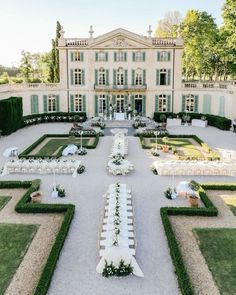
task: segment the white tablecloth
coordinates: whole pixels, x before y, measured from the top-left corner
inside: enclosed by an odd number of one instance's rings
[[[182,119],[177,118],[175,119],[167,119],[167,127],[172,126],[181,126],[182,121],[180,120]]]
[[[115,113],[115,120],[124,120],[125,118],[125,114],[123,113]]]
[[[18,147],[10,147],[8,148],[4,151],[3,156],[6,157],[17,156],[18,154]]]
[[[78,148],[76,145],[71,144],[69,145],[63,150],[62,155],[64,156],[73,155],[77,152]]]
[[[205,127],[203,128],[207,127],[208,122],[206,119],[205,121],[198,119],[192,119],[192,123],[191,121],[192,126],[199,127]]]
[[[129,161],[124,159],[123,161],[122,159],[121,165],[117,165],[111,162],[114,160],[109,160],[108,163],[108,170],[111,174],[116,175],[123,175],[127,174],[131,171],[133,170],[133,166]]]

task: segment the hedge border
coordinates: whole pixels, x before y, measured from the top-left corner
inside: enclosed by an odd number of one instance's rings
[[[62,149],[60,149],[56,155],[52,155],[48,156],[47,155],[43,156],[39,155],[29,155],[29,153],[39,145],[44,140],[49,137],[69,137],[72,135],[64,134],[45,134],[42,136],[32,144],[28,147],[21,153],[20,153],[18,157],[21,158],[31,159],[48,158],[58,158],[62,155],[60,153]],[[83,145],[88,149],[94,149],[96,148],[99,141],[99,135],[98,134],[94,135],[84,136],[85,137],[96,137],[96,138],[93,145],[88,145],[90,146]],[[77,137],[81,137],[78,135],[73,135],[73,136]]]
[[[38,189],[40,185],[40,181],[41,180],[37,179],[32,181],[0,181],[0,188],[27,188],[27,190],[22,197],[18,202],[15,207],[15,211],[19,213],[64,213],[64,218],[53,245],[37,285],[34,292],[34,295],[46,295],[48,289],[62,248],[63,246],[73,218],[75,209],[75,205],[69,204],[35,204],[29,203],[30,198],[30,194]]]
[[[210,217],[218,215],[218,210],[212,202],[207,195],[205,190],[229,190],[231,191],[236,190],[236,183],[232,183],[228,184],[224,183],[206,183],[201,185],[199,191],[199,195],[201,199],[205,206],[205,208],[176,207],[164,207],[160,208],[160,213],[161,217],[169,248],[170,253],[177,277],[179,287],[183,295],[193,295],[194,293],[193,287],[190,280],[186,267],[184,263],[182,254],[171,223],[169,216],[183,215],[184,216],[203,216]]]
[[[195,140],[204,150],[206,152],[210,152],[208,153],[214,152],[208,145],[207,143],[206,143],[201,139],[197,136],[192,134],[187,135],[187,134],[180,135],[174,134],[167,134],[169,135],[163,134],[161,134],[157,137],[160,138],[166,137],[171,138],[191,138]],[[142,148],[145,149],[151,149],[151,147],[147,147],[144,143],[144,138],[155,138],[155,136],[149,134],[147,135],[139,135],[140,140]],[[215,156],[210,156],[209,154],[209,158],[218,158]]]

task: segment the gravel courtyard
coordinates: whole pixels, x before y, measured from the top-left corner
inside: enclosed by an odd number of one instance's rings
[[[180,198],[174,201],[166,199],[163,195],[163,191],[169,186],[176,185],[179,181],[192,179],[192,177],[178,177],[156,176],[149,170],[154,158],[148,154],[148,150],[142,150],[138,137],[129,136],[129,150],[127,158],[134,166],[134,171],[127,176],[112,176],[107,173],[106,166],[111,148],[112,136],[106,136],[100,138],[97,148],[93,150],[88,150],[87,156],[79,157],[86,168],[86,172],[76,178],[66,175],[56,175],[56,182],[63,185],[66,189],[68,197],[61,199],[51,199],[50,195],[52,187],[53,175],[28,175],[12,174],[1,178],[1,180],[13,179],[17,180],[41,178],[42,182],[41,189],[44,195],[43,202],[50,203],[72,203],[76,205],[76,212],[49,289],[48,294],[53,295],[75,294],[82,295],[103,295],[111,291],[113,295],[147,295],[161,294],[166,295],[172,295],[179,294],[178,287],[159,213],[161,207],[168,206],[184,206],[188,203]],[[136,259],[144,274],[144,278],[139,278],[132,276],[122,279],[106,279],[96,273],[96,267],[99,261],[98,252],[99,233],[101,225],[103,209],[103,195],[110,184],[117,181],[127,184],[132,191],[133,205],[135,217],[137,246]],[[17,146],[21,152],[45,133],[68,133],[72,124],[60,123],[38,125],[22,129],[11,135],[0,139],[0,167],[4,165],[6,160],[2,155],[5,149],[12,146]],[[219,130],[210,126],[205,129],[194,127],[183,127],[172,127],[169,131],[174,134],[195,134],[213,148],[236,150],[236,134]],[[235,182],[235,178],[229,177],[193,177],[200,182],[215,182],[219,181],[230,182]]]

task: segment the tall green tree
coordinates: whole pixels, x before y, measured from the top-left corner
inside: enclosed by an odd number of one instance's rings
[[[62,27],[58,20],[57,22],[56,27],[56,34],[55,39],[52,40],[52,41],[51,60],[49,68],[49,81],[51,82],[58,83],[59,81],[59,50],[57,49],[58,45],[58,39],[59,39],[61,35],[60,33],[62,29]]]
[[[176,38],[178,36],[181,22],[182,21],[182,17],[179,11],[170,11],[166,13],[163,19],[158,21],[158,24],[155,32],[155,36],[157,37],[164,38],[168,37],[172,38]]]
[[[30,53],[31,52],[22,51],[22,55],[20,67],[20,72],[22,75],[26,83],[30,82],[30,79],[33,72],[32,61],[32,57]]]
[[[181,35],[184,41],[183,66],[184,74],[187,79],[191,78],[192,79],[213,79],[215,73],[217,57],[217,50],[216,45],[219,37],[218,33],[218,29],[216,24],[212,16],[206,12],[200,12],[196,10],[189,10],[186,15],[181,25]]]

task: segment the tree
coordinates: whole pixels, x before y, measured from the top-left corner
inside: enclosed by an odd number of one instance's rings
[[[178,35],[180,26],[182,19],[182,17],[179,11],[170,11],[165,14],[164,19],[158,21],[158,25],[156,30],[155,32],[155,36],[157,37],[164,38],[168,37],[172,38],[176,38]]]
[[[56,37],[52,41],[51,60],[49,68],[49,78],[50,82],[58,83],[59,81],[59,50],[57,49],[58,45],[58,39],[59,39],[61,35],[60,33],[62,29],[62,27],[58,20],[56,26]]]
[[[217,52],[216,54],[217,49],[216,45],[219,37],[218,33],[218,29],[212,16],[206,12],[200,12],[196,10],[189,10],[186,15],[181,25],[181,35],[184,41],[183,66],[184,74],[187,79],[191,78],[194,79],[196,75],[198,79],[205,79],[207,78],[212,79],[214,75],[215,71],[215,66],[214,61],[216,60]]]
[[[30,53],[31,52],[22,51],[22,55],[20,67],[20,72],[27,83],[30,81],[31,74],[33,73],[32,61],[32,57]]]

